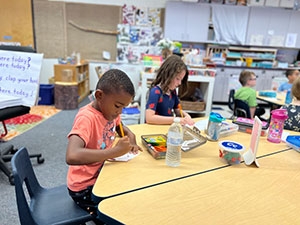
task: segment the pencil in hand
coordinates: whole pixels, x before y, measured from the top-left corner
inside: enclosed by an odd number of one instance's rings
[[[121,137],[124,137],[124,132],[121,120],[119,126],[120,127]]]
[[[183,117],[182,108],[180,104],[178,104],[178,107],[180,111],[181,117],[182,119]]]

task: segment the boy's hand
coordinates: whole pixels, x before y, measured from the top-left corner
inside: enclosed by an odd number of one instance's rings
[[[127,153],[132,149],[132,145],[130,144],[129,139],[127,136],[123,136],[125,137],[120,138],[115,147],[117,152],[116,151],[117,156],[119,156],[123,155]]]
[[[136,154],[138,154],[139,151],[143,152],[141,151],[143,151],[140,146],[139,146],[135,144],[134,143],[131,147],[131,153]]]

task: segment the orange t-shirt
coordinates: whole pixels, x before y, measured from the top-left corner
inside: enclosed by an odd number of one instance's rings
[[[113,143],[115,139],[115,135],[116,127],[120,122],[120,116],[113,121],[109,121],[105,119],[102,113],[95,109],[90,104],[81,108],[75,118],[72,130],[68,135],[68,137],[75,134],[82,138],[85,143],[85,148],[90,149],[104,150],[111,148]],[[104,161],[86,165],[73,165],[69,166],[67,178],[67,184],[69,189],[76,192],[86,189],[89,186],[94,185],[95,182],[99,174],[99,171]]]

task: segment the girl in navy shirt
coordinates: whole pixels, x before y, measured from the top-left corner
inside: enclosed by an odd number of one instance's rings
[[[188,71],[187,67],[178,55],[171,55],[165,60],[159,69],[157,75],[155,79],[151,85],[149,96],[146,108],[146,122],[150,124],[172,124],[174,119],[173,112],[178,117],[182,116],[181,115],[178,105],[179,105],[179,99],[176,92],[177,87],[181,86],[184,94],[187,89]],[[192,125],[195,123],[191,118],[188,113],[182,111],[184,117],[180,119],[182,125],[187,124]]]

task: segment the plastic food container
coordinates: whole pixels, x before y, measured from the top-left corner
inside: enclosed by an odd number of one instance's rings
[[[299,152],[300,152],[300,135],[296,135],[292,136],[288,136],[286,139],[286,142],[288,146],[293,148],[295,150]]]
[[[231,135],[235,133],[239,130],[239,126],[237,124],[227,123],[226,122],[222,122],[222,124],[220,132],[219,138],[225,137]]]
[[[250,133],[250,134],[252,133],[252,129],[254,121],[253,119],[246,118],[240,117],[236,117],[238,118],[233,119],[232,123],[237,124],[239,127],[239,131],[241,132]],[[269,124],[267,122],[263,121],[262,122],[262,127],[261,136],[266,136],[268,133],[269,128]]]
[[[242,158],[241,154],[245,149],[245,147],[241,144],[236,142],[225,140],[226,141],[222,141],[218,142],[219,148],[219,157],[223,160],[227,162],[229,164],[238,164],[240,163]]]

